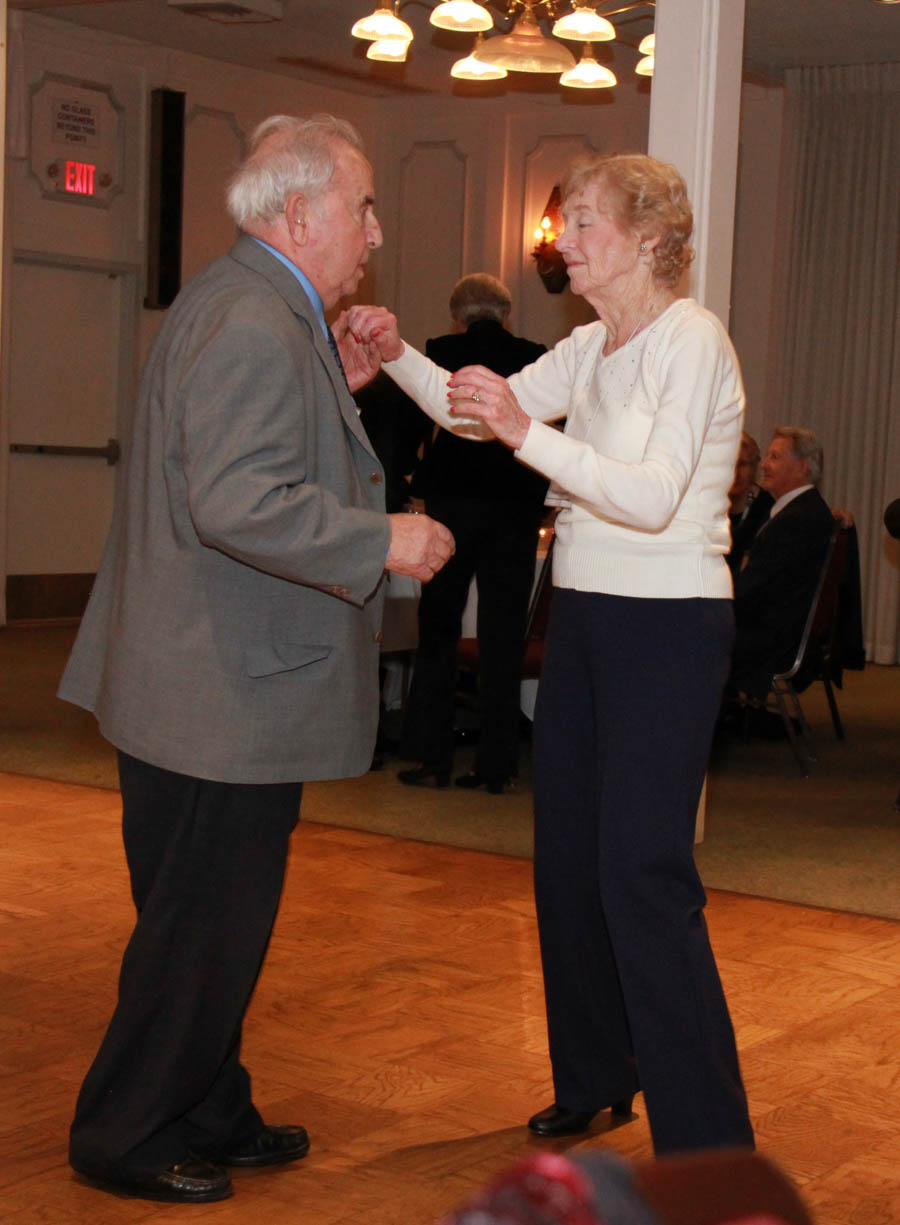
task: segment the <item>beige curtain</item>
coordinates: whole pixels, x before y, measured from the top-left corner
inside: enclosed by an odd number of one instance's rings
[[[797,68],[786,73],[784,159],[782,173],[784,208],[778,245],[777,323],[781,349],[774,366],[769,405],[776,423],[803,424],[817,431],[825,450],[824,496],[833,505],[854,511],[860,540],[864,626],[868,659],[880,663],[900,663],[900,548],[883,529],[883,508],[900,494],[900,134],[900,64]]]

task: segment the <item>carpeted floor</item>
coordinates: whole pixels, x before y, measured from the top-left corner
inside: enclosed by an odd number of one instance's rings
[[[697,849],[697,862],[708,887],[900,919],[900,816],[893,807],[900,779],[900,668],[869,667],[864,673],[849,673],[838,700],[848,733],[845,742],[835,740],[822,692],[805,694],[804,705],[817,737],[820,758],[810,778],[802,777],[786,742],[755,739],[747,743],[725,735],[717,741],[709,776],[705,839]],[[0,770],[112,788],[116,786],[114,753],[98,734],[92,716],[53,697],[75,631],[68,628],[0,628]],[[517,793],[496,797],[480,792],[407,788],[395,781],[399,761],[388,758],[383,769],[358,779],[307,785],[304,800],[304,819],[459,846],[528,856],[531,852],[531,804],[528,751],[525,744]],[[465,770],[472,750],[462,748],[457,765]]]

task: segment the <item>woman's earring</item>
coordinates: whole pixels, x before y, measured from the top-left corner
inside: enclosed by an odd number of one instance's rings
[[[642,242],[640,245],[639,249],[640,253],[642,253],[646,252],[646,243]]]

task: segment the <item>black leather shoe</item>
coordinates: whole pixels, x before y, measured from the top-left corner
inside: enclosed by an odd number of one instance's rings
[[[420,786],[429,786],[429,780],[433,778],[434,784],[437,788],[445,788],[449,782],[449,771],[435,770],[423,764],[419,766],[399,771],[397,777],[400,782],[407,785]]]
[[[308,1153],[310,1145],[307,1132],[302,1126],[282,1125],[278,1126],[266,1126],[254,1136],[240,1143],[226,1145],[223,1150],[207,1153],[210,1158],[223,1166],[242,1167],[259,1167],[289,1163],[303,1157]]]
[[[118,1177],[112,1173],[96,1174],[86,1168],[75,1167],[76,1171],[103,1190],[126,1193],[138,1198],[167,1202],[192,1203],[212,1202],[226,1199],[233,1194],[232,1182],[226,1170],[208,1161],[191,1156],[155,1175],[127,1176]]]
[[[512,780],[491,780],[473,770],[464,775],[457,777],[454,785],[464,789],[477,789],[483,787],[491,794],[503,794],[508,788],[512,789]]]
[[[528,1128],[534,1134],[548,1138],[554,1138],[585,1133],[599,1111],[573,1111],[555,1104],[533,1116],[528,1122]],[[628,1097],[613,1104],[611,1108],[612,1115],[617,1118],[629,1118],[631,1114],[632,1097]]]

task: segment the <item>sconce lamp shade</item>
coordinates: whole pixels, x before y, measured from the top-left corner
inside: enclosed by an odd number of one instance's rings
[[[569,87],[590,89],[612,87],[618,82],[615,76],[608,68],[599,64],[590,52],[590,48],[588,44],[579,63],[570,70],[562,74],[560,78],[560,84]]]
[[[655,33],[650,33],[643,38],[639,44],[638,49],[642,56],[651,55],[655,54]]]
[[[607,41],[615,39],[615,29],[611,22],[597,14],[594,9],[582,4],[576,4],[572,12],[558,19],[552,28],[552,32],[555,37],[584,42]]]
[[[569,51],[556,40],[544,37],[533,15],[533,4],[526,3],[525,13],[515,25],[511,33],[495,37],[473,52],[475,58],[510,71],[559,74],[575,66],[575,59]]]
[[[400,39],[410,42],[413,38],[413,32],[410,26],[398,18],[388,7],[380,7],[368,16],[357,21],[351,29],[351,34],[356,37],[369,40],[394,39]]]
[[[475,0],[442,0],[431,12],[429,20],[435,27],[461,32],[476,32],[492,29],[493,20],[489,12]]]
[[[410,40],[398,38],[383,38],[371,42],[367,51],[367,58],[373,60],[396,63],[405,62],[409,46]]]
[[[637,62],[635,68],[635,72],[640,75],[652,77],[654,73],[655,60],[655,56],[651,55],[647,55]]]

